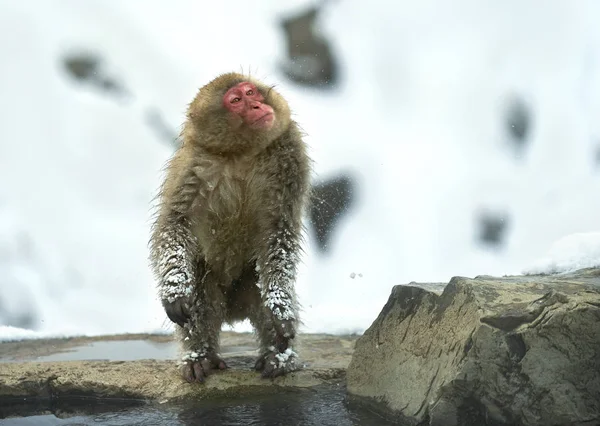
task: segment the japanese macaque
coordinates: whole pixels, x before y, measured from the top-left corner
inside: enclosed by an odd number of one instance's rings
[[[167,165],[165,180],[160,190],[158,212],[153,226],[150,244],[150,260],[158,282],[159,294],[167,315],[176,325],[176,333],[185,351],[181,360],[182,375],[188,382],[203,382],[211,370],[228,368],[219,354],[219,337],[222,324],[249,319],[260,341],[260,355],[254,367],[265,377],[276,377],[294,370],[298,362],[292,346],[297,330],[299,308],[294,288],[296,273],[304,232],[302,218],[310,186],[310,161],[298,126],[291,118],[288,104],[278,92],[253,78],[236,73],[227,73],[219,76],[201,88],[189,106],[182,132],[182,144]]]

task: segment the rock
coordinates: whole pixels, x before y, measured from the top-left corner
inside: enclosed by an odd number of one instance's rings
[[[239,396],[247,394],[271,393],[279,392],[281,387],[294,387],[301,388],[315,386],[324,383],[323,377],[328,378],[340,377],[339,372],[334,369],[302,370],[272,381],[261,378],[259,374],[249,369],[233,369],[223,372],[216,372],[207,379],[205,384],[191,385],[181,379],[173,361],[140,360],[135,362],[113,361],[66,361],[62,362],[5,364],[0,375],[0,394],[3,398],[53,398],[81,396],[92,396],[98,398],[124,398],[154,400],[180,400],[192,397]]]
[[[497,211],[486,209],[479,212],[477,219],[477,225],[479,236],[478,235],[479,241],[483,246],[499,248],[504,245],[507,236],[508,226],[510,223],[510,215],[503,211]]]
[[[336,385],[343,381],[356,339],[354,336],[333,336],[318,334],[299,335],[297,344],[303,368],[286,376],[271,380],[262,378],[252,368],[257,354],[255,336],[250,333],[222,332],[222,353],[230,368],[210,375],[204,384],[190,384],[183,381],[179,375],[175,360],[144,359],[145,353],[138,353],[140,359],[129,361],[118,360],[121,343],[140,340],[164,345],[172,343],[172,336],[160,335],[127,335],[20,341],[0,343],[0,418],[24,414],[33,409],[43,410],[50,406],[67,403],[81,397],[104,401],[119,399],[127,401],[151,401],[163,403],[219,397],[235,397],[265,394],[276,394],[286,390],[312,389],[322,385]],[[85,346],[88,357],[91,343],[103,343],[105,354],[109,353],[106,349],[106,344],[115,346],[115,359],[105,360],[45,361],[44,358],[57,353],[75,352]],[[39,401],[46,401],[40,407]],[[22,362],[29,359],[37,361]]]
[[[313,184],[310,211],[310,224],[316,238],[316,246],[322,254],[330,251],[328,246],[333,235],[336,227],[345,214],[351,209],[355,201],[355,197],[356,185],[352,177],[346,174],[339,174],[330,179],[319,182]]]
[[[309,8],[295,15],[282,20],[281,27],[284,31],[287,48],[287,57],[281,66],[286,76],[294,82],[307,86],[313,86],[322,89],[329,89],[336,86],[338,78],[338,66],[329,41],[320,30],[316,22],[324,4]]]
[[[89,85],[101,91],[103,93],[109,94],[120,99],[124,99],[130,96],[122,83],[116,78],[109,74],[103,61],[99,55],[88,51],[81,51],[77,52],[70,52],[65,54],[62,59],[63,65],[67,75],[79,83]]]
[[[517,154],[520,155],[526,146],[532,125],[532,115],[530,111],[530,107],[522,97],[514,96],[511,99],[506,112],[505,120],[507,133],[510,135],[510,140],[513,144]]]
[[[585,269],[570,274],[539,276],[453,278],[440,295],[412,286],[395,286],[387,303],[376,320],[358,341],[347,374],[347,386],[352,401],[370,405],[386,415],[412,425],[585,425],[600,424],[600,269]]]
[[[145,121],[149,127],[153,130],[159,140],[164,142],[174,148],[179,148],[181,145],[181,140],[175,130],[167,122],[161,113],[157,108],[152,107],[145,110]]]

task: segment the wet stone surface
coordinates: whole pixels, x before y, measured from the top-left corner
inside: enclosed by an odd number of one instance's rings
[[[154,335],[133,334],[93,337],[81,337],[62,339],[52,339],[30,340],[0,343],[0,363],[46,362],[59,361],[90,361],[94,360],[111,361],[160,360],[176,360],[178,353],[177,346],[171,335]],[[355,339],[359,336],[335,336],[320,334],[307,334],[299,337],[296,347],[301,356],[301,361],[308,366],[316,366],[320,368],[345,368],[348,364],[353,351]],[[221,339],[221,353],[225,358],[254,357],[258,355],[255,337],[250,333],[223,332]]]
[[[170,424],[277,424],[278,418],[285,415],[292,424],[356,424],[353,415],[368,419],[368,414],[354,414],[343,404],[345,369],[350,361],[356,336],[302,335],[295,348],[301,356],[302,369],[287,376],[271,380],[262,378],[252,368],[258,353],[254,336],[249,333],[223,332],[222,337],[222,354],[230,368],[210,376],[204,385],[184,383],[179,377],[175,362],[178,352],[176,343],[168,335],[131,335],[21,341],[0,343],[0,424],[29,425],[93,424],[97,425]],[[382,424],[369,422],[361,420],[361,424]]]

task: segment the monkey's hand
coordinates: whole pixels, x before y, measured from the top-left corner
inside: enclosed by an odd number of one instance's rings
[[[273,343],[280,352],[286,351],[289,340],[294,339],[296,332],[296,313],[292,301],[295,298],[287,291],[282,290],[280,287],[272,286],[273,288],[265,294],[265,305],[268,309],[270,318],[275,334],[275,339]]]
[[[170,320],[175,323],[182,327],[190,319],[189,306],[190,302],[189,297],[180,297],[182,298],[167,300],[163,299],[162,304],[167,315]]]
[[[180,272],[174,268],[169,270],[160,290],[160,295],[163,307],[169,319],[180,326],[183,327],[190,317],[190,313],[189,309],[193,301],[192,299],[193,295],[192,286],[189,282],[189,277],[191,274]],[[182,277],[186,280],[182,282]]]
[[[212,370],[223,370],[227,368],[226,364],[220,356],[214,352],[210,351],[203,353],[192,351],[182,357],[181,368],[181,372],[182,376],[187,382],[192,383],[196,382],[203,383]]]
[[[258,371],[262,371],[262,377],[267,378],[273,378],[281,376],[298,369],[297,362],[297,355],[290,347],[281,353],[273,346],[269,348],[270,349],[259,357],[255,365],[255,369]]]

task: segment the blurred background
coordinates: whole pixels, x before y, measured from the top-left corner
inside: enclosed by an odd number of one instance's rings
[[[315,198],[306,215],[307,243],[297,288],[303,306],[304,332],[361,333],[375,319],[394,285],[417,281],[447,281],[453,276],[517,274],[542,268],[553,241],[572,234],[599,231],[600,213],[600,2],[548,0],[517,1],[347,0],[233,0],[225,2],[193,0],[0,0],[0,337],[170,331],[147,261],[152,200],[162,179],[162,168],[175,149],[185,110],[198,88],[221,72],[243,71],[274,85],[287,98],[306,137],[314,163]],[[249,330],[245,322],[235,329]]]

